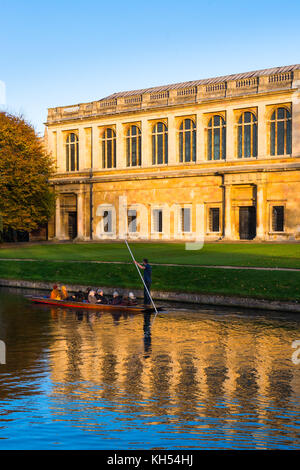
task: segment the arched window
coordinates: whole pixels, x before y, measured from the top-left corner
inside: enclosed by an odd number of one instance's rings
[[[226,158],[226,126],[225,121],[222,116],[218,115],[214,115],[209,121],[208,125],[207,134],[208,141],[207,144],[207,153],[208,160],[218,160]]]
[[[196,126],[193,120],[187,118],[181,123],[179,131],[179,158],[180,162],[187,162],[196,161]]]
[[[79,141],[78,137],[75,133],[71,133],[67,136],[66,143],[66,171],[78,171],[79,169]]]
[[[279,107],[272,113],[270,123],[270,151],[271,155],[277,155],[290,154],[292,153],[291,142],[292,138],[291,133],[291,114],[289,110],[283,107]]]
[[[102,136],[102,167],[105,168],[115,168],[116,166],[116,134],[114,130],[110,128],[106,128],[103,133]]]
[[[135,125],[131,125],[127,132],[126,139],[126,148],[127,166],[141,166],[141,130]]]
[[[251,112],[244,112],[240,117],[238,123],[238,158],[242,158],[257,157],[257,120],[255,115]]]
[[[162,122],[158,122],[158,123],[154,125],[152,133],[152,163],[153,165],[157,164],[161,164],[168,163],[168,130],[166,125]]]

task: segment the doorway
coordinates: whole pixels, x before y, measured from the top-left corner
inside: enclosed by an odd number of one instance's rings
[[[68,212],[68,233],[69,239],[73,240],[74,239],[77,237],[77,212],[75,211],[73,212]]]
[[[239,233],[240,239],[251,240],[256,237],[256,208],[253,206],[245,206],[239,208]]]

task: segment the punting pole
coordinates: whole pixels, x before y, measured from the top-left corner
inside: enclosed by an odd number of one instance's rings
[[[148,294],[152,304],[155,311],[155,317],[158,313],[158,312],[151,295],[148,289],[148,288],[145,283],[142,275],[135,261],[135,259],[132,252],[126,239],[125,238],[125,242],[132,258],[135,265],[140,276],[147,293]]]

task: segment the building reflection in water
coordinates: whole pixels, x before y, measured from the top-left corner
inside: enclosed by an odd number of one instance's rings
[[[53,383],[53,396],[63,396],[66,401],[78,400],[93,401],[94,411],[99,411],[104,406],[121,413],[138,413],[142,417],[151,417],[153,425],[163,416],[165,423],[173,424],[188,433],[213,429],[218,421],[219,436],[226,435],[228,439],[239,431],[236,422],[243,432],[251,430],[253,438],[259,437],[262,428],[271,422],[277,425],[269,427],[268,434],[286,432],[286,418],[277,411],[284,408],[288,412],[299,413],[300,367],[293,364],[291,357],[293,351],[291,347],[292,341],[300,338],[300,324],[292,317],[283,321],[280,316],[231,314],[222,315],[211,312],[201,313],[171,313],[159,316],[151,328],[151,315],[125,315],[121,312],[93,314],[86,312],[66,312],[53,309],[52,314],[53,341],[50,347],[51,376]],[[290,428],[291,445],[300,441],[295,427],[295,432]]]

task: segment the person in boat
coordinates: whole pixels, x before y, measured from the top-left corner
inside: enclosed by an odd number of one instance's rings
[[[133,292],[130,292],[128,296],[128,299],[129,305],[136,305],[137,303],[137,301],[135,295],[134,296]]]
[[[98,289],[96,293],[96,295],[97,303],[106,304],[108,304],[109,303],[107,298],[105,297],[102,289]]]
[[[95,290],[90,290],[88,296],[88,302],[93,304],[97,303],[97,299],[95,294],[96,294]]]
[[[114,291],[112,301],[111,299],[111,304],[113,305],[117,305],[121,304],[122,300],[122,298],[117,291]]]
[[[123,301],[122,299],[121,305],[131,306],[132,305],[136,305],[137,303],[136,298],[133,293],[134,292],[131,292],[127,295],[129,296],[124,296]]]
[[[85,299],[85,293],[82,291],[80,291],[74,294],[76,295],[73,296],[73,300],[75,300],[79,302],[83,302]]]
[[[62,299],[61,296],[60,292],[57,285],[55,285],[57,284],[53,285],[53,288],[50,294],[50,299],[56,300],[60,300]]]
[[[66,286],[63,285],[61,288],[61,299],[63,300],[67,300],[69,297]]]
[[[84,300],[88,301],[88,298],[89,294],[92,289],[91,287],[88,287],[84,293]]]
[[[151,285],[152,281],[151,277],[152,269],[151,265],[149,263],[147,258],[143,258],[143,264],[141,264],[136,261],[135,262],[139,268],[143,270],[144,272],[144,282],[147,288],[147,290],[144,286],[144,304],[148,306],[151,302],[150,295],[149,297],[148,291],[150,294]]]

